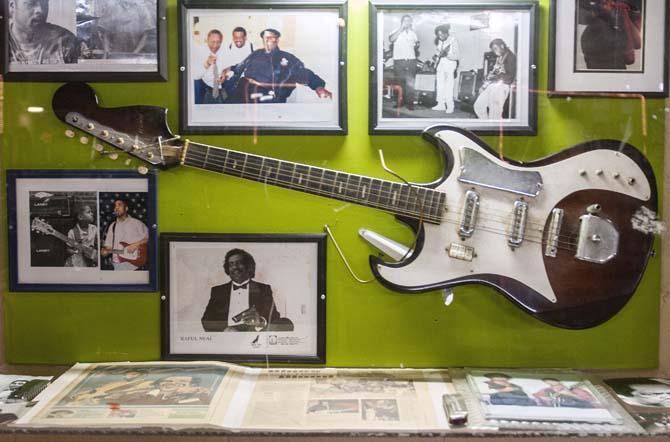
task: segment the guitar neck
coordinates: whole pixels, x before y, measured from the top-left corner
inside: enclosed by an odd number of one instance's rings
[[[74,243],[74,241],[70,238],[57,231],[53,230],[55,231],[50,232],[51,235],[55,237],[64,242],[69,243]]]
[[[447,194],[431,189],[357,175],[245,153],[223,148],[188,142],[184,147],[181,163],[189,166],[309,193],[380,209],[388,212],[437,224],[441,222]]]

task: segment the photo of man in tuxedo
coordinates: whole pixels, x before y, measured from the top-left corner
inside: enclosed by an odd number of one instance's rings
[[[286,331],[293,331],[293,323],[287,318],[282,318],[275,304],[270,285],[254,281],[256,266],[253,256],[244,250],[235,248],[226,253],[223,265],[224,272],[232,279],[228,282],[211,288],[210,298],[201,320],[203,329],[208,332],[234,331],[243,332],[256,332],[265,330]]]

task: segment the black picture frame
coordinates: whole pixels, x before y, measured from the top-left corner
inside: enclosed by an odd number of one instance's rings
[[[63,5],[58,11],[49,10],[50,14],[56,16],[53,20],[68,27],[55,25],[62,35],[71,34],[76,40],[77,63],[15,63],[11,61],[10,26],[10,4],[16,0],[1,0],[0,5],[0,28],[3,36],[0,46],[0,62],[2,75],[5,81],[56,82],[71,81],[85,81],[137,82],[168,81],[167,19],[166,8],[167,0],[137,0],[145,3],[154,2],[144,7],[121,13],[113,9],[120,7],[115,0],[107,0],[102,7],[111,10],[108,14],[98,14],[84,8],[95,9],[89,3],[97,0],[87,0],[83,5],[78,5],[72,0],[72,17]],[[114,20],[120,17],[136,17],[138,27],[132,27],[127,23],[114,25]],[[152,22],[155,7],[155,33],[154,28],[140,32],[146,26],[146,22]],[[155,37],[155,63],[153,63],[154,52],[145,49],[152,46]],[[131,51],[124,45],[136,43],[135,49]],[[47,14],[46,21],[47,25],[54,26]],[[149,58],[149,62],[138,63],[138,60]],[[102,25],[98,25],[103,18],[108,20]],[[85,60],[96,60],[89,63]]]
[[[261,133],[283,135],[299,134],[322,135],[347,135],[347,84],[346,80],[347,14],[347,0],[259,0],[220,2],[209,0],[179,0],[179,13],[180,131],[186,134],[234,134]],[[230,60],[237,61],[241,72],[230,77],[221,90],[226,90],[210,100],[205,100],[206,90],[212,90],[199,75],[195,67],[202,65],[197,57],[201,52],[210,53],[206,43],[209,32],[214,29],[220,30],[223,39],[222,50],[228,45],[232,50],[232,32],[238,25],[245,29],[245,48],[256,51],[264,47],[259,33],[268,28],[280,28],[279,48],[291,54],[280,61],[281,68],[272,69],[281,76],[285,66],[293,67],[293,52],[305,67],[325,81],[325,88],[333,94],[331,98],[320,98],[309,88],[297,82],[285,89],[281,89],[283,82],[272,80],[264,86],[255,84],[248,64],[243,65],[234,54]],[[283,28],[291,19],[298,24],[293,28]],[[213,19],[220,11],[225,11],[225,17]],[[199,16],[189,14],[197,9]],[[291,42],[290,48],[284,45],[285,41]],[[326,30],[332,30],[330,34],[325,34]],[[288,91],[285,97],[282,90]]]
[[[370,105],[369,134],[419,134],[428,126],[439,124],[457,125],[480,135],[493,135],[502,132],[511,135],[535,135],[537,131],[537,78],[539,5],[537,1],[511,1],[507,0],[440,2],[436,0],[371,0],[369,11],[370,27],[369,72],[370,88],[369,99]],[[393,50],[388,48],[390,34],[399,27],[403,15],[420,15],[419,25],[413,29],[419,44],[412,60],[418,74],[405,84],[415,88],[410,105],[403,101],[403,80],[395,78]],[[483,96],[484,85],[497,83],[487,79],[488,74],[494,71],[497,57],[491,46],[496,39],[502,39],[509,52],[515,55],[517,68],[512,82],[506,86],[496,86]],[[433,39],[437,34],[437,27],[444,22],[459,27],[453,32],[455,40],[462,41],[459,59],[452,61],[453,66],[443,71],[441,61],[455,55],[440,56],[434,61],[431,57],[438,47]],[[492,33],[483,15],[493,16],[501,13],[498,22],[504,24],[500,35]],[[500,90],[506,95],[502,106],[495,105],[485,97],[493,96],[493,90]],[[450,84],[446,72],[450,72],[454,79],[452,104],[449,96]],[[445,78],[441,89],[438,74]],[[439,103],[445,95],[445,104]],[[510,14],[507,20],[502,14]],[[503,109],[498,117],[498,108]]]
[[[604,59],[593,59],[587,62],[582,45],[582,39],[594,34],[597,30],[584,36],[589,24],[580,19],[580,0],[570,0],[560,3],[555,0],[550,0],[549,35],[548,89],[550,97],[559,97],[568,95],[591,96],[600,96],[610,94],[636,96],[640,95],[651,98],[667,98],[669,94],[669,70],[668,63],[670,59],[670,2],[659,0],[640,0],[639,26],[640,47],[628,55],[622,54]],[[592,47],[588,50],[597,54],[608,54],[613,53],[605,48]],[[608,38],[598,38],[592,41],[607,42]]]
[[[161,352],[162,360],[221,360],[238,362],[325,363],[326,317],[326,234],[228,234],[206,233],[161,233],[160,238],[160,250],[162,263],[161,324],[162,343]],[[228,252],[232,258],[244,252],[251,256],[254,270],[248,281],[248,298],[243,301],[247,311],[258,308],[258,315],[246,318],[231,311],[232,277],[227,276]],[[229,320],[241,320],[231,326]]]
[[[156,174],[152,171],[145,175],[130,171],[117,170],[90,171],[86,170],[7,170],[7,191],[9,246],[9,287],[11,292],[93,292],[98,291],[151,292],[157,290],[157,233]],[[116,268],[116,262],[101,256],[100,249],[106,240],[114,222],[114,202],[119,199],[125,201],[130,215],[146,227],[148,242],[135,256],[117,254],[131,263],[124,272]],[[76,255],[67,250],[66,236],[75,231],[80,209],[94,205],[95,209],[91,223],[97,232],[97,241],[89,246],[99,252],[93,259],[71,259]],[[84,237],[80,237],[82,244],[87,245]]]

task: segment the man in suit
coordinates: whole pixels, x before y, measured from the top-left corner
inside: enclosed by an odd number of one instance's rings
[[[293,324],[286,318],[281,318],[273,299],[271,286],[253,280],[256,266],[254,258],[246,251],[236,248],[227,252],[223,266],[225,272],[232,280],[224,284],[212,287],[209,301],[201,321],[205,331],[211,332],[222,331],[259,331],[265,329],[284,330],[289,331],[293,330]]]

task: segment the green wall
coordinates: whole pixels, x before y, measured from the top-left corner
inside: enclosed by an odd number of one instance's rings
[[[580,332],[557,329],[533,319],[491,289],[473,286],[456,289],[453,305],[443,306],[440,292],[405,296],[388,290],[377,283],[357,284],[349,275],[333,246],[329,243],[327,286],[327,364],[334,366],[399,367],[474,366],[651,367],[657,365],[659,317],[660,256],[652,259],[637,294],[615,318],[598,327]],[[375,210],[187,168],[176,168],[159,174],[159,232],[322,232],[325,224],[330,225],[357,273],[369,277],[368,255],[374,251],[356,235],[359,227],[366,227],[408,243],[411,233],[390,215]],[[78,361],[152,360],[159,358],[160,325],[159,293],[5,293],[4,326],[8,363],[68,363]],[[368,6],[365,0],[349,0],[348,35],[349,136],[194,136],[195,140],[293,161],[391,179],[380,167],[376,150],[383,148],[388,164],[412,181],[430,181],[440,174],[439,158],[433,147],[417,136],[368,136]],[[658,99],[646,101],[648,136],[643,139],[641,102],[634,99],[549,99],[540,93],[538,135],[533,137],[504,137],[504,155],[520,160],[531,160],[593,138],[625,139],[646,150],[658,177],[662,177],[664,102]],[[50,112],[29,115],[25,110],[29,105],[50,108],[51,97],[59,83],[9,83],[5,85],[5,132],[2,139],[3,168],[41,169],[48,168],[101,169],[129,167],[93,154],[89,148],[63,136],[65,126]],[[104,106],[151,104],[169,108],[169,123],[178,132],[178,41],[176,0],[168,0],[169,82],[148,84],[116,83],[94,84]],[[548,0],[541,1],[539,88],[547,88]],[[244,214],[229,215],[226,206],[242,206]],[[499,137],[485,137],[490,146],[498,146]]]

